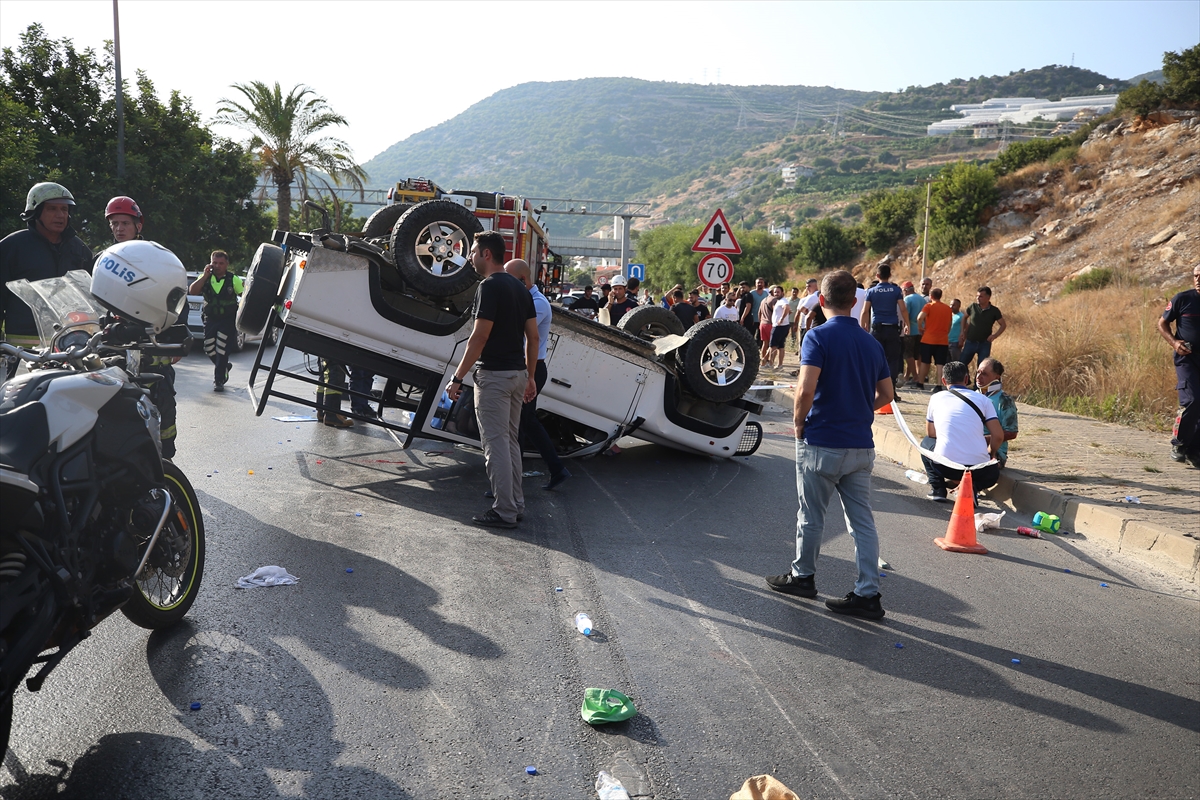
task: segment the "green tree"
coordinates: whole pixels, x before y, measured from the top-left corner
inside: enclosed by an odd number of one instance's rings
[[[1032,163],[1045,161],[1060,149],[1071,146],[1072,142],[1070,137],[1057,137],[1053,138],[1040,138],[1010,143],[989,166],[997,176],[1006,175]]]
[[[1116,111],[1130,111],[1140,116],[1144,116],[1162,105],[1167,95],[1162,86],[1143,79],[1139,84],[1120,93],[1116,106]]]
[[[798,234],[801,261],[807,266],[823,270],[844,264],[853,254],[853,248],[842,226],[827,217],[804,226]]]
[[[1179,53],[1169,51],[1163,54],[1163,74],[1166,80],[1166,91],[1173,102],[1183,105],[1200,105],[1200,44]]]
[[[338,186],[348,183],[361,191],[367,173],[354,161],[349,144],[324,133],[328,128],[347,125],[346,119],[332,110],[325,100],[308,87],[297,84],[285,97],[277,81],[272,89],[262,82],[256,81],[245,84],[235,84],[231,87],[244,95],[244,103],[222,98],[215,119],[218,124],[232,125],[251,134],[250,148],[256,152],[262,172],[277,186],[278,229],[290,231],[290,212],[292,200],[292,183],[299,181],[304,199],[310,196],[309,183],[324,173]]]
[[[995,203],[998,198],[998,191],[995,184],[995,175],[989,168],[964,162],[957,162],[943,169],[937,180],[933,183],[931,205],[931,225],[949,225],[959,227],[978,226],[979,219],[984,210]]]
[[[846,158],[841,161],[838,166],[839,170],[844,173],[858,172],[864,169],[870,162],[870,156],[861,155]]]
[[[171,249],[187,265],[204,265],[211,249],[226,249],[238,266],[247,263],[255,247],[269,234],[270,225],[259,206],[247,201],[253,191],[257,172],[250,155],[236,143],[215,139],[201,123],[189,100],[175,92],[163,104],[148,76],[138,72],[135,93],[125,86],[126,175],[120,181],[115,175],[115,73],[110,54],[76,50],[70,40],[49,40],[39,24],[26,29],[17,48],[5,48],[0,58],[0,217],[6,231],[25,226],[19,217],[29,186],[42,180],[61,181],[76,197],[71,224],[94,249],[106,247],[112,240],[102,213],[108,199],[119,194],[135,197],[146,215],[145,236]]]
[[[901,239],[913,233],[913,220],[918,210],[924,205],[920,190],[915,188],[901,188],[893,190],[877,189],[860,198],[863,221],[863,240],[869,249],[878,253],[885,252]]]

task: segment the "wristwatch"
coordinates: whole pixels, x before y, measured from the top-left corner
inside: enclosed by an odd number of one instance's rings
[[[463,379],[457,376],[452,376],[451,381],[452,384],[463,384]]]

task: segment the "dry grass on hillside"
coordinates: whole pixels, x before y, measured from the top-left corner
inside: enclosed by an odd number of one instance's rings
[[[1004,309],[1009,328],[993,347],[993,354],[1005,364],[1005,389],[1027,402],[1148,429],[1161,430],[1170,428],[1176,408],[1175,375],[1169,350],[1155,328],[1163,307],[1161,292],[1134,285],[1128,277],[1120,275],[1105,289],[1075,293],[1043,305],[1024,304]]]

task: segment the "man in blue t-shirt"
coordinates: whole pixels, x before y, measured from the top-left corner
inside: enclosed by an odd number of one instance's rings
[[[1172,440],[1172,458],[1180,462],[1187,460],[1194,468],[1200,468],[1200,263],[1192,269],[1193,289],[1178,293],[1169,303],[1157,325],[1160,334],[1172,348],[1177,376],[1177,388],[1180,411],[1176,419],[1175,434]],[[1172,322],[1177,326],[1173,334],[1169,328]]]
[[[911,383],[920,383],[917,365],[921,335],[918,324],[918,316],[928,300],[926,296],[916,293],[914,285],[911,281],[905,281],[902,285],[903,297],[908,319],[909,331],[903,340],[903,353],[905,364],[905,375]]]
[[[896,391],[896,382],[903,368],[901,336],[909,333],[907,313],[900,287],[890,282],[891,268],[889,264],[880,264],[876,274],[880,282],[867,291],[867,298],[864,302],[860,321],[863,329],[868,331],[882,346],[893,383],[893,396],[898,402],[901,398]]]
[[[839,494],[850,534],[855,543],[858,576],[854,590],[842,598],[825,601],[832,612],[876,620],[884,618],[878,579],[878,539],[870,504],[870,478],[875,454],[871,427],[875,411],[893,401],[893,382],[881,345],[850,316],[855,302],[856,279],[847,271],[840,270],[826,275],[822,283],[820,303],[827,318],[826,323],[809,331],[804,338],[794,410],[799,506],[797,526],[797,556],[787,574],[766,577],[767,584],[776,591],[808,598],[816,597],[815,568],[820,548],[826,510],[834,490]]]

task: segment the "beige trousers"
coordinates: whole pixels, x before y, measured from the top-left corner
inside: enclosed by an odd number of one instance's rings
[[[528,375],[527,370],[497,371],[478,369],[474,372],[476,412],[485,458],[486,470],[494,497],[492,509],[507,522],[516,522],[516,516],[524,512],[524,501],[522,485],[522,462],[519,436],[520,416]]]

